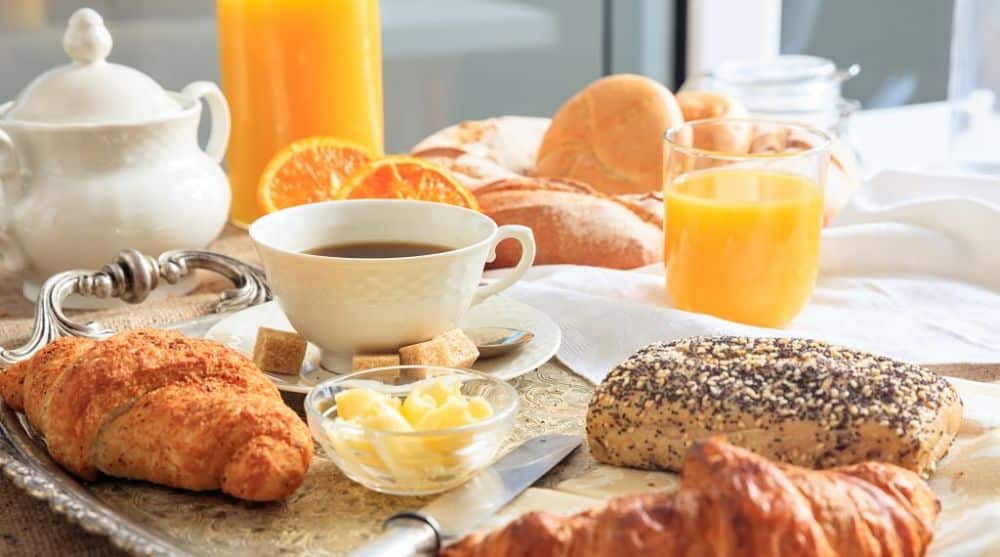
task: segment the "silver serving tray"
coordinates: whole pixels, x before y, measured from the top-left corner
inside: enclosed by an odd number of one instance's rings
[[[130,303],[141,303],[162,279],[172,285],[196,269],[206,269],[223,275],[234,283],[235,288],[224,293],[216,308],[216,314],[167,327],[198,338],[227,313],[267,301],[272,297],[261,270],[219,253],[192,250],[168,252],[155,259],[133,250],[127,250],[99,271],[68,271],[50,278],[41,289],[36,307],[34,329],[27,343],[15,349],[0,349],[0,366],[5,367],[29,357],[60,335],[101,338],[113,333],[95,322],[79,324],[66,317],[62,309],[63,300],[74,294],[103,298],[114,297]],[[117,512],[95,496],[51,459],[42,438],[22,416],[0,400],[0,462],[5,476],[31,496],[47,502],[55,512],[62,514],[88,532],[107,535],[114,545],[136,555],[162,556],[195,554],[167,535]]]
[[[107,536],[114,545],[134,555],[264,555],[285,554],[340,555],[358,546],[378,532],[382,521],[395,512],[422,506],[424,499],[391,497],[366,490],[343,476],[332,462],[318,453],[302,487],[285,502],[266,504],[246,503],[215,492],[195,493],[146,483],[109,478],[96,482],[82,482],[68,474],[50,458],[43,440],[24,418],[0,401],[0,466],[13,483],[90,532]],[[56,337],[70,335],[100,338],[113,333],[96,323],[78,324],[64,316],[60,303],[71,294],[111,296],[138,304],[160,279],[172,283],[196,268],[212,270],[230,278],[236,287],[224,293],[216,314],[168,327],[198,338],[228,313],[270,300],[270,293],[261,271],[229,257],[207,252],[170,252],[155,260],[135,252],[126,252],[99,272],[75,271],[58,275],[44,284],[36,310],[36,323],[31,339],[22,348],[0,349],[0,367],[25,359]],[[583,412],[594,388],[588,382],[553,364],[511,381],[522,394],[522,407],[508,447],[541,432],[582,434]],[[579,451],[541,483],[548,486],[594,465],[586,451]],[[285,400],[293,406],[302,402]]]
[[[150,556],[192,555],[196,554],[151,528],[144,526],[117,512],[91,494],[83,485],[60,468],[49,456],[42,441],[22,418],[5,404],[0,403],[0,424],[5,438],[0,443],[0,464],[6,477],[33,497],[47,502],[53,511],[63,515],[90,533],[106,535],[114,545],[132,554]]]

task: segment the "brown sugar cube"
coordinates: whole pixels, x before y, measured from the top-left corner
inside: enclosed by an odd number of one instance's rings
[[[307,344],[306,340],[296,333],[260,327],[258,331],[253,353],[253,361],[262,370],[275,373],[294,375],[299,374],[304,360]]]
[[[383,367],[396,366],[400,365],[400,356],[397,354],[354,354],[352,360],[352,367],[353,371],[359,371]]]
[[[403,365],[432,365],[448,367],[469,367],[479,358],[479,352],[474,342],[460,329],[456,328],[441,334],[428,341],[400,348],[400,359]]]

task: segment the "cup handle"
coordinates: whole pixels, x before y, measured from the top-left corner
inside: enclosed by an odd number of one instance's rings
[[[505,225],[498,228],[490,249],[488,263],[496,259],[496,246],[505,239],[515,239],[522,245],[521,257],[515,268],[498,281],[488,284],[479,287],[475,293],[473,304],[480,303],[489,297],[505,290],[521,279],[534,262],[536,251],[536,246],[532,230],[526,226],[518,225]]]
[[[182,94],[198,100],[204,100],[209,107],[211,119],[211,129],[208,143],[205,148],[206,153],[217,162],[221,163],[226,153],[231,131],[231,119],[228,104],[223,94],[215,84],[210,82],[201,81],[191,83],[182,90]]]
[[[0,129],[0,160],[4,160],[0,167],[0,186],[2,186],[2,194],[0,204],[0,260],[3,264],[4,270],[11,272],[17,272],[23,270],[25,266],[24,254],[15,242],[9,232],[6,222],[6,214],[7,198],[13,188],[19,186],[20,174],[20,162],[12,140],[8,134]]]

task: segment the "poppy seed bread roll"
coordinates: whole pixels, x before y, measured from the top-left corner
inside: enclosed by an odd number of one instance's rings
[[[592,456],[603,463],[637,468],[679,470],[685,453],[695,441],[717,434],[725,434],[730,442],[777,461],[813,468],[826,468],[875,460],[892,463],[924,475],[930,473],[952,443],[961,422],[962,404],[954,388],[946,380],[923,368],[867,353],[805,339],[725,337],[695,337],[667,343],[656,343],[639,350],[611,372],[595,392],[588,409],[587,430]]]

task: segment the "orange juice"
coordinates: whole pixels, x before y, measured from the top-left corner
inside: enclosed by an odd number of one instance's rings
[[[677,308],[710,314],[733,321],[769,327],[781,327],[790,322],[809,299],[817,275],[823,200],[821,188],[809,179],[800,176],[759,170],[729,168],[696,172],[682,176],[668,186],[665,197],[666,223],[665,250],[668,290]]]
[[[261,173],[272,156],[293,140],[316,135],[329,135],[352,141],[378,155],[383,152],[383,107],[380,26],[378,0],[216,0],[224,91],[231,106],[233,127],[227,162],[233,194],[231,217],[235,224],[247,225],[259,215],[256,192]]]

